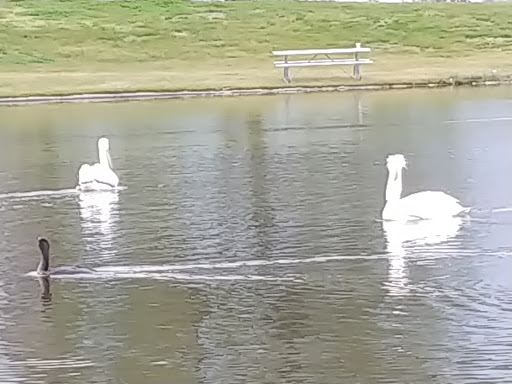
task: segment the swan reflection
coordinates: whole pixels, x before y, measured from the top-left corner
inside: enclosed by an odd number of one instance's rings
[[[407,294],[409,290],[409,283],[406,261],[406,256],[411,255],[420,255],[425,246],[430,247],[447,241],[456,236],[462,225],[463,219],[459,217],[453,217],[440,220],[395,221],[382,221],[384,235],[386,240],[386,249],[389,254],[389,261],[388,280],[386,284],[388,290],[391,295],[400,295]]]
[[[93,239],[95,251],[99,248],[104,251],[112,248],[114,238],[117,231],[119,217],[118,214],[119,210],[118,205],[119,197],[117,189],[109,191],[95,191],[81,192],[78,199],[80,208],[80,222],[84,239]]]

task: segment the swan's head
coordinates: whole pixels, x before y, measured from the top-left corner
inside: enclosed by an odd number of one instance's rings
[[[100,163],[104,165],[109,167],[111,169],[113,168],[109,148],[110,150],[109,144],[109,140],[105,137],[101,137],[98,141],[98,150]]]
[[[98,148],[100,152],[104,152],[109,151],[109,142],[108,138],[104,137],[103,137],[98,140]]]
[[[386,162],[386,165],[389,171],[401,171],[404,167],[406,170],[407,166],[407,163],[405,157],[401,154],[395,154],[391,155],[388,155]]]
[[[38,243],[40,251],[44,254],[46,254],[48,253],[50,248],[50,244],[48,240],[46,238],[42,237],[38,237]]]

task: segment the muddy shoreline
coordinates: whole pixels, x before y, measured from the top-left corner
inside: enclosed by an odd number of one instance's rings
[[[0,97],[0,104],[5,106],[16,105],[59,103],[100,102],[114,102],[147,100],[192,98],[205,97],[221,97],[255,95],[267,95],[321,92],[339,92],[359,90],[384,90],[418,88],[434,88],[464,86],[495,86],[512,84],[512,78],[487,80],[481,78],[455,79],[451,78],[446,80],[417,82],[392,83],[388,84],[343,85],[339,86],[299,87],[288,87],[220,90],[188,91],[166,91],[146,92],[92,93],[69,95],[9,97]]]

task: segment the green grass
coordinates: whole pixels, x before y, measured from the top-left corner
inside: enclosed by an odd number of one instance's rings
[[[377,63],[363,68],[365,82],[395,81],[453,76],[481,75],[497,68],[503,73],[512,70],[512,6],[504,4],[343,4],[314,2],[262,1],[243,1],[219,3],[198,3],[182,1],[147,0],[141,1],[36,0],[2,2],[0,9],[0,94],[9,95],[37,93],[69,93],[74,91],[154,89],[191,89],[233,87],[282,86],[280,71],[273,68],[270,50],[278,49],[346,47],[358,41],[373,48],[372,57]],[[296,78],[296,84],[314,85],[352,82],[339,68],[305,69]],[[59,73],[66,73],[65,80],[58,78]]]

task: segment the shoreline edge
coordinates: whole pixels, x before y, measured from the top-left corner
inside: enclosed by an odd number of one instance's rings
[[[375,90],[385,90],[419,88],[436,88],[470,86],[474,87],[489,86],[496,86],[512,84],[512,77],[508,78],[488,80],[471,78],[455,80],[451,78],[447,80],[380,84],[325,86],[310,86],[238,89],[184,91],[146,91],[90,93],[61,95],[33,96],[0,97],[0,106],[28,105],[33,104],[101,102],[114,102],[170,99],[178,99],[206,97],[224,97],[241,96],[309,93]]]

